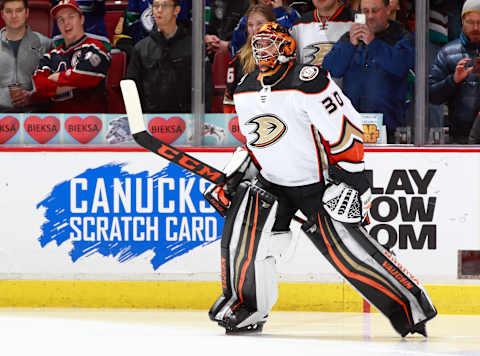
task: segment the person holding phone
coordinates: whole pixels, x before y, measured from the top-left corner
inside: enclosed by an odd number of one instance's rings
[[[361,0],[360,4],[361,12],[364,16],[359,16],[349,31],[341,37],[326,56],[323,62],[323,68],[329,71],[332,76],[343,78],[343,90],[358,111],[365,113],[383,113],[383,122],[387,129],[387,142],[394,142],[396,127],[403,127],[407,125],[406,119],[408,82],[407,78],[409,70],[414,67],[414,38],[412,34],[403,28],[401,24],[390,19],[389,0]]]
[[[476,143],[480,142],[469,140],[472,135],[471,130],[478,132],[479,125],[474,125],[475,121],[479,120],[478,115],[480,107],[480,0],[467,0],[464,4],[462,10],[462,32],[459,38],[448,43],[440,49],[432,66],[429,78],[429,99],[432,104],[438,104],[448,103],[448,120],[450,128],[451,143]]]

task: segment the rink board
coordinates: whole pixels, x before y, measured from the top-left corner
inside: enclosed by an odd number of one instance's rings
[[[202,199],[201,193],[208,183],[154,155],[135,148],[82,150],[76,149],[3,149],[0,153],[2,172],[0,179],[0,212],[3,220],[0,226],[0,306],[42,306],[207,308],[219,292],[219,237],[224,220]],[[366,165],[372,176],[374,196],[370,231],[379,242],[391,246],[399,261],[426,284],[440,312],[465,314],[480,313],[480,284],[478,280],[458,279],[458,250],[480,250],[479,218],[480,196],[478,189],[480,162],[478,149],[452,148],[417,149],[391,148],[369,148],[366,157]],[[363,302],[326,262],[305,237],[301,236],[293,260],[280,265],[280,298],[276,308],[286,310],[362,311]],[[190,153],[218,168],[223,167],[232,153],[227,150],[197,150]],[[292,224],[292,229],[298,232],[298,225]]]

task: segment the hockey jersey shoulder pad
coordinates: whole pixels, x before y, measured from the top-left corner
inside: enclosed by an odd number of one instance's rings
[[[293,77],[296,82],[294,85],[296,87],[301,91],[308,94],[312,94],[321,92],[327,88],[330,81],[328,77],[327,71],[318,66],[312,65],[297,65],[294,72],[295,75]]]

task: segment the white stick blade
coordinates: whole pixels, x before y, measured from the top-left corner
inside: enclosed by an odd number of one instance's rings
[[[132,135],[133,134],[144,131],[146,131],[145,123],[143,118],[143,114],[139,97],[136,85],[133,80],[121,80],[120,85],[122,94],[126,109],[129,124]]]

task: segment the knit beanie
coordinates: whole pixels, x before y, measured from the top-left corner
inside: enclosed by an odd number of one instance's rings
[[[466,13],[473,12],[480,12],[480,0],[466,0],[463,6],[461,16],[462,14],[462,18]]]

